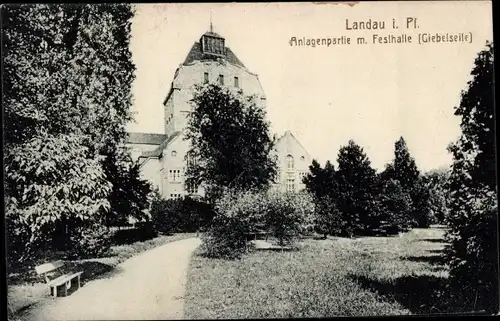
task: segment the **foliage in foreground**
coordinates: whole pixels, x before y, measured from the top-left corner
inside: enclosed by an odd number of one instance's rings
[[[88,225],[99,224],[105,211],[109,209],[109,203],[107,197],[111,189],[110,183],[106,179],[97,159],[89,159],[86,154],[87,149],[79,144],[80,138],[74,135],[65,135],[53,136],[46,134],[31,140],[27,144],[17,145],[12,149],[7,157],[6,174],[6,210],[8,253],[9,258],[13,261],[27,259],[38,249],[47,249],[51,244],[46,241],[51,239],[58,223],[76,228],[75,233],[79,231],[83,233]],[[85,249],[85,245],[78,242],[71,242],[72,247]]]
[[[499,312],[498,294],[498,220],[497,187],[496,176],[494,111],[493,88],[493,44],[487,44],[487,48],[479,53],[471,73],[473,78],[468,84],[468,89],[462,93],[461,102],[455,111],[455,115],[460,116],[462,133],[458,141],[449,146],[454,158],[449,184],[450,198],[450,212],[446,223],[450,227],[447,237],[450,243],[447,249],[449,264],[451,268],[451,275],[457,289],[464,300],[463,304],[473,310],[485,310],[489,312]]]
[[[63,232],[65,236],[62,246],[90,254],[106,244],[105,233],[96,233],[107,220],[101,219],[108,213],[126,215],[116,204],[130,201],[131,214],[139,213],[136,207],[145,207],[141,199],[117,194],[120,189],[133,191],[136,186],[130,179],[123,184],[124,169],[117,165],[119,147],[125,136],[125,124],[131,120],[131,85],[134,78],[134,69],[129,48],[130,28],[133,11],[129,4],[112,4],[96,6],[91,4],[39,4],[2,6],[3,100],[5,129],[4,162],[6,166],[5,199],[7,207],[7,235],[9,246],[9,263],[19,262],[37,254],[42,254],[47,248],[62,245],[53,238]]]

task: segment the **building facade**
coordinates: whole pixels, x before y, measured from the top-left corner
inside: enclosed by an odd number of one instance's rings
[[[277,140],[274,150],[274,154],[277,159],[278,168],[277,175],[275,182],[277,188],[284,192],[291,192],[300,190],[304,188],[303,179],[305,175],[309,172],[309,166],[312,161],[311,157],[295,136],[290,131],[286,131],[284,135]]]
[[[174,75],[171,87],[163,102],[165,134],[135,133],[129,133],[126,145],[130,148],[132,157],[140,163],[142,177],[150,181],[159,191],[164,198],[178,198],[192,194],[203,195],[203,187],[194,188],[186,185],[185,180],[186,165],[190,160],[186,158],[189,147],[189,141],[183,139],[184,131],[188,123],[188,117],[192,107],[190,103],[195,86],[206,83],[214,83],[236,90],[242,90],[245,95],[255,97],[256,103],[266,108],[266,97],[257,75],[249,71],[226,44],[223,37],[211,30],[201,36],[198,42],[194,43],[184,61],[177,69]],[[307,171],[311,158],[291,132],[287,131],[283,136],[278,139],[274,152],[279,164],[279,174],[275,182],[276,187],[284,191],[296,191],[303,188],[302,177]]]

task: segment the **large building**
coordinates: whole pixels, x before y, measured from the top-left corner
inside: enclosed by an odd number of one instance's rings
[[[203,187],[191,188],[184,183],[184,175],[186,168],[186,155],[189,148],[189,141],[183,139],[183,131],[187,125],[189,113],[192,107],[190,103],[195,85],[212,82],[237,90],[242,90],[245,95],[252,95],[262,107],[266,108],[266,97],[257,75],[249,71],[230,49],[226,46],[225,39],[211,30],[202,35],[198,42],[194,43],[185,60],[176,70],[170,89],[163,102],[165,134],[139,133],[129,133],[127,142],[127,146],[131,149],[132,157],[140,163],[142,177],[148,179],[159,191],[164,198],[178,198],[188,194],[203,194]],[[308,170],[308,166],[311,162],[310,156],[291,132],[287,131],[277,142],[274,152],[278,159],[279,169],[279,174],[275,182],[276,186],[284,191],[296,191],[303,188],[302,178]]]

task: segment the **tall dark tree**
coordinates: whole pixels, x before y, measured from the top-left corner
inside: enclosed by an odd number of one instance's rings
[[[415,162],[414,158],[410,154],[406,142],[403,137],[400,137],[398,141],[396,141],[395,146],[394,159],[392,163],[388,165],[383,176],[390,179],[394,179],[398,180],[403,188],[408,192],[413,188],[418,179],[420,174]]]
[[[341,147],[338,154],[338,169],[336,173],[337,181],[339,185],[337,201],[338,209],[342,214],[345,221],[349,222],[347,229],[347,234],[355,233],[356,234],[364,233],[376,223],[375,212],[374,214],[375,199],[374,190],[376,182],[376,172],[371,166],[371,162],[361,147],[352,140],[350,140],[347,146]]]
[[[106,176],[112,178],[113,186],[112,190],[109,196],[110,205],[110,209],[105,215],[105,222],[106,226],[122,226],[128,224],[128,218],[131,217],[137,220],[145,220],[149,217],[144,213],[149,204],[148,196],[152,189],[151,184],[145,180],[141,179],[140,175],[139,164],[132,161],[127,150],[120,148],[104,157],[103,165]]]
[[[451,269],[451,278],[460,289],[455,293],[460,293],[463,300],[460,305],[467,310],[485,310],[491,312],[499,312],[498,294],[498,215],[496,173],[493,80],[493,43],[487,43],[486,48],[478,54],[471,72],[472,79],[468,83],[468,88],[462,92],[460,105],[455,108],[455,114],[461,118],[461,133],[460,139],[449,147],[454,159],[449,183],[450,197],[450,213],[447,221],[449,228],[447,235],[450,244],[447,248],[448,259]]]
[[[307,191],[314,195],[314,199],[316,206],[316,228],[317,232],[324,234],[325,238],[329,234],[333,235],[340,234],[345,225],[342,219],[341,213],[338,211],[336,203],[338,189],[338,185],[336,179],[335,169],[333,165],[330,161],[327,161],[324,168],[314,159],[309,167],[310,172],[306,174],[303,181],[306,187]]]
[[[402,187],[398,180],[391,179],[389,180],[381,180],[376,209],[378,212],[377,219],[374,225],[380,233],[391,234],[395,234],[398,232],[408,230],[412,224],[410,216],[412,202],[410,196]]]
[[[403,137],[401,137],[395,144],[395,151],[393,163],[387,165],[385,171],[380,175],[381,179],[386,181],[391,180],[398,180],[404,192],[410,195],[412,202],[412,210],[407,214],[409,215],[408,220],[414,222],[417,227],[428,227],[430,222],[430,216],[429,192],[426,185],[421,176],[414,159],[410,154],[406,143]]]
[[[212,200],[216,199],[224,188],[232,188],[240,190],[247,190],[255,188],[264,188],[273,180],[276,174],[276,163],[271,153],[275,141],[269,136],[269,123],[265,120],[266,112],[256,101],[255,97],[249,96],[244,96],[242,92],[235,93],[227,88],[222,88],[212,83],[196,88],[192,101],[194,109],[190,116],[185,138],[191,141],[189,155],[196,160],[188,169],[186,174],[188,184],[198,185],[203,184],[208,198]]]
[[[333,165],[330,161],[327,161],[324,168],[314,159],[309,167],[309,173],[306,174],[303,180],[307,190],[317,197],[317,198],[321,198],[328,195],[333,197],[336,193],[337,185],[336,187],[335,169]]]

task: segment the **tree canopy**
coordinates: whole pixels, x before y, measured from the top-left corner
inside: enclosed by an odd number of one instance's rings
[[[91,219],[103,224],[102,216],[113,206],[112,191],[117,189],[131,187],[129,179],[124,186],[119,178],[123,169],[112,162],[125,160],[118,151],[126,135],[125,126],[131,119],[131,89],[135,68],[132,62],[129,48],[130,28],[133,11],[129,4],[38,4],[33,5],[12,5],[2,7],[3,75],[4,143],[4,161],[6,165],[6,198],[10,217],[25,227],[31,241],[41,238],[39,231],[55,228],[59,220],[79,220],[83,223]]]
[[[269,134],[269,123],[265,120],[266,112],[260,105],[256,104],[254,96],[244,96],[243,92],[234,92],[227,88],[223,88],[213,84],[197,87],[193,97],[193,110],[190,115],[185,138],[190,141],[191,145],[188,155],[196,160],[192,166],[188,166],[186,177],[188,184],[203,185],[209,198],[219,193],[224,188],[230,188],[245,190],[267,186],[276,175],[276,162],[271,153],[275,141]]]

